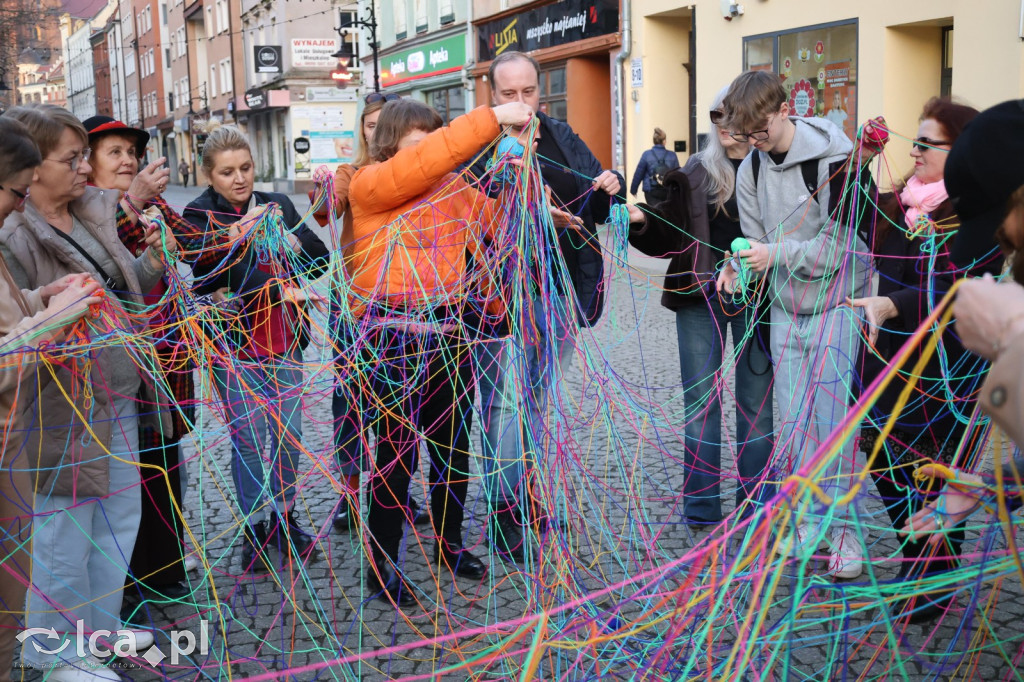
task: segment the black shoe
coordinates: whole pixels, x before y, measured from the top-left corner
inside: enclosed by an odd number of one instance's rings
[[[706,528],[716,526],[721,522],[684,515],[682,519],[683,524],[693,528]]]
[[[417,526],[429,524],[431,520],[429,513],[425,508],[420,505],[416,499],[410,497],[409,504],[410,516],[412,520],[412,524]]]
[[[417,604],[417,600],[412,592],[412,588],[405,582],[389,560],[374,558],[367,570],[366,587],[381,600],[402,608],[413,606]]]
[[[265,552],[267,541],[266,525],[263,520],[251,526],[245,526],[245,538],[242,548],[242,567],[244,571],[264,572],[268,571],[268,560]]]
[[[454,546],[442,540],[435,547],[435,563],[439,563],[449,569],[457,576],[475,580],[479,580],[487,575],[487,567],[483,562],[461,546]]]
[[[338,509],[334,517],[333,522],[335,529],[342,531],[348,531],[357,527],[359,522],[359,510],[354,504],[353,498],[348,495],[343,495],[339,503]]]
[[[513,512],[507,511],[500,511],[492,514],[489,519],[488,530],[488,537],[491,547],[498,556],[507,561],[520,562],[524,561],[526,544],[522,530]]]
[[[271,544],[275,544],[282,553],[287,550],[293,550],[295,555],[299,557],[306,557],[315,547],[314,539],[308,535],[299,527],[295,510],[291,510],[285,517],[286,522],[282,524],[280,518],[276,512],[271,512],[271,522],[273,530],[270,539]]]

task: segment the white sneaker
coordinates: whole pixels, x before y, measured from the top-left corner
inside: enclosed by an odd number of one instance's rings
[[[793,527],[795,531],[790,533],[791,537],[784,540],[784,548],[787,554],[792,557],[797,557],[808,551],[816,548],[817,542],[813,542],[817,538],[815,526],[809,523],[803,523]]]
[[[201,567],[201,563],[198,558],[195,554],[190,554],[184,557],[184,567],[187,572],[191,572],[196,571]]]
[[[832,552],[827,573],[835,578],[846,579],[853,579],[859,577],[863,572],[864,552],[854,531],[845,525],[834,530],[832,534]]]
[[[139,629],[124,628],[122,631],[130,632],[134,637],[135,644],[134,649],[135,655],[141,657],[155,644],[155,636],[152,631]],[[124,635],[120,637],[107,639],[107,646],[111,656],[118,656],[116,648],[119,643],[126,645],[131,645],[130,635]]]
[[[59,661],[56,667],[44,669],[46,673],[46,679],[55,682],[120,682],[121,678],[116,672],[105,667],[105,663],[90,655],[85,657]]]

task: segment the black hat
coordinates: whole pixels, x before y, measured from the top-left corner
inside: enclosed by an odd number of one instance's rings
[[[138,157],[143,158],[150,136],[145,130],[130,127],[110,117],[100,115],[91,117],[82,122],[87,131],[90,145],[94,145],[97,140],[107,134],[116,134],[135,139]]]
[[[953,145],[945,164],[944,181],[950,199],[960,220],[960,226],[951,251],[951,258],[958,267],[968,268],[986,259],[996,247],[995,233],[1005,219],[1009,198],[1024,182],[1024,100],[1011,100],[985,110],[968,123]]]

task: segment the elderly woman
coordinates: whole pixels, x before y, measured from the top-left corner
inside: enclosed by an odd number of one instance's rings
[[[302,351],[310,341],[308,327],[302,306],[311,298],[302,289],[305,282],[325,274],[330,252],[306,224],[286,195],[254,191],[255,166],[249,141],[235,126],[209,128],[201,159],[211,186],[185,208],[184,217],[203,235],[207,245],[196,261],[197,292],[227,287],[240,305],[236,324],[221,338],[227,343],[213,369],[215,382],[223,400],[232,443],[232,473],[244,522],[243,569],[261,570],[267,566],[263,550],[267,545],[278,547],[282,554],[306,558],[314,548],[313,539],[300,528],[294,507],[297,473],[302,462]],[[264,259],[263,244],[257,244],[248,232],[260,220],[268,220],[281,247]],[[269,221],[265,206],[275,205],[285,229],[277,233],[278,220]],[[269,521],[255,520],[269,509]]]
[[[174,399],[173,432],[163,433],[152,424],[139,426],[139,461],[152,467],[142,469],[142,513],[138,538],[130,563],[131,574],[136,585],[155,598],[177,599],[189,594],[182,556],[183,527],[177,511],[182,503],[182,465],[179,458],[179,440],[191,430],[194,413],[193,364],[190,351],[183,343],[174,306],[169,302],[150,323],[150,332],[156,348],[161,373]],[[95,116],[84,121],[91,149],[89,183],[101,189],[114,191],[121,196],[116,213],[118,236],[129,252],[140,254],[145,250],[147,231],[152,225],[150,215],[169,227],[176,240],[191,250],[197,247],[191,235],[195,230],[163,200],[159,193],[166,188],[170,171],[163,167],[165,159],[157,159],[140,171],[140,162],[150,135],[144,131],[132,128],[107,116]],[[145,297],[147,304],[157,304],[169,288],[163,278]]]
[[[95,334],[89,353],[50,366],[38,376],[38,394],[30,408],[25,450],[38,459],[35,481],[35,522],[32,582],[26,609],[28,627],[65,633],[73,640],[79,622],[84,635],[116,632],[144,651],[153,640],[152,632],[123,630],[120,614],[127,563],[135,544],[140,514],[138,443],[139,404],[144,405],[149,418],[161,418],[159,402],[140,375],[140,364],[150,365],[145,342],[126,347],[117,328],[108,334]],[[0,233],[0,248],[15,283],[24,288],[37,287],[71,274],[85,273],[103,283],[116,326],[131,329],[130,315],[143,309],[142,291],[152,290],[165,270],[159,250],[160,232],[149,232],[146,250],[136,258],[118,241],[114,219],[118,193],[87,187],[90,151],[85,128],[68,111],[48,104],[13,108],[6,113],[26,125],[42,156],[25,210],[7,218]],[[53,655],[54,642],[29,638],[24,643],[22,659],[31,666],[48,668],[68,663],[65,673],[79,679],[109,679],[103,671],[75,656],[89,648],[76,642]],[[164,238],[173,249],[173,237]]]
[[[960,223],[944,184],[945,161],[951,147],[967,124],[979,113],[973,108],[935,97],[925,104],[911,152],[915,170],[895,193],[879,197],[879,205],[886,217],[877,229],[873,248],[879,279],[877,296],[853,300],[851,304],[864,310],[870,347],[865,351],[860,368],[861,385],[867,387],[888,365],[910,335],[920,326],[956,276],[1000,272],[1003,258],[997,256],[976,264],[966,273],[958,272],[949,258],[949,249]],[[892,417],[895,425],[871,465],[871,473],[896,531],[925,504],[914,480],[915,462],[927,458],[950,462],[967,432],[966,417],[970,416],[986,368],[968,354],[950,329],[942,336],[942,346],[917,377],[909,402],[897,412],[897,403],[921,354],[914,352],[903,365],[903,370],[877,400],[862,431],[861,448],[870,455],[874,451],[880,431]],[[956,569],[964,535],[961,529],[951,537],[949,544],[935,551],[922,541],[911,540],[902,544],[901,581]],[[894,615],[918,622],[939,615],[950,602],[949,593],[900,601],[894,605]]]
[[[19,400],[19,392],[33,383],[35,362],[41,357],[36,350],[59,335],[63,326],[78,319],[88,310],[88,306],[101,300],[95,293],[100,284],[84,275],[71,275],[34,291],[22,290],[13,285],[4,261],[0,257],[0,353],[4,357],[0,369],[0,417],[3,427],[0,455],[0,557],[4,557],[0,572],[0,682],[10,682],[16,634],[24,627],[20,615],[23,611],[25,588],[31,576],[30,567],[32,508],[32,457],[22,447],[26,422],[24,399]],[[24,210],[30,186],[41,157],[26,128],[16,120],[0,117],[0,223],[13,213]],[[56,672],[50,679],[63,679]]]

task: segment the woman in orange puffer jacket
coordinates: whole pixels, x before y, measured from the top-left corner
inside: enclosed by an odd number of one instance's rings
[[[373,563],[368,582],[381,598],[406,607],[416,600],[398,572],[398,552],[408,511],[409,484],[421,436],[430,456],[429,476],[434,560],[460,576],[480,580],[487,568],[463,546],[462,534],[463,511],[468,487],[471,354],[462,329],[467,252],[482,260],[485,240],[501,221],[501,207],[453,172],[501,134],[501,126],[524,126],[534,115],[527,105],[512,103],[493,108],[482,107],[455,119],[445,129],[437,112],[423,103],[405,99],[384,105],[371,145],[371,157],[378,163],[359,169],[351,180],[350,195],[355,241],[351,260],[353,306],[362,322],[357,332],[370,385],[369,408],[380,415],[375,424],[377,451],[369,486],[370,507],[368,525]]]

